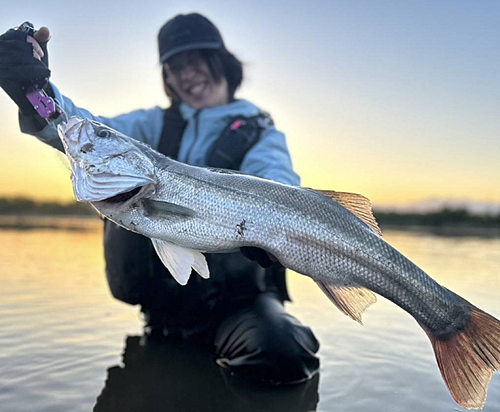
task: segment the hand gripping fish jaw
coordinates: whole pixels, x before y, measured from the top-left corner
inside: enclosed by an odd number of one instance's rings
[[[56,99],[48,95],[38,83],[35,79],[27,90],[26,96],[40,117],[46,120],[48,124],[53,125],[57,127],[58,124],[67,123],[67,116]],[[33,37],[35,33],[34,25],[28,21],[23,23],[15,29],[25,33]]]

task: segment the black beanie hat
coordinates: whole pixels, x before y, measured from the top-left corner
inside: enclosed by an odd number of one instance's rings
[[[174,55],[183,51],[199,49],[221,49],[225,48],[223,40],[219,31],[213,23],[205,17],[197,13],[178,15],[166,22],[160,30],[158,34],[158,41],[160,61],[162,63]]]

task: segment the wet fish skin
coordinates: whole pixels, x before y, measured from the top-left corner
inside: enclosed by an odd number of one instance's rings
[[[405,309],[432,332],[437,333],[443,329],[441,324],[453,324],[448,314],[458,312],[466,321],[469,310],[377,235],[365,224],[341,206],[311,190],[283,185],[250,176],[222,173],[208,169],[202,169],[167,160],[153,173],[157,178],[155,192],[149,199],[169,202],[196,211],[196,216],[192,218],[174,214],[166,215],[147,212],[147,204],[140,196],[120,210],[105,201],[92,203],[100,212],[118,224],[152,238],[164,240],[186,248],[212,253],[232,251],[244,246],[260,247],[272,254],[286,267],[317,280],[365,287],[387,298]],[[441,316],[435,315],[442,306]],[[457,308],[450,312],[452,304]]]
[[[359,321],[364,310],[375,301],[370,291],[380,294],[409,312],[424,329],[431,339],[442,375],[454,399],[464,408],[480,408],[485,403],[487,386],[493,372],[500,368],[500,323],[436,282],[399,252],[383,240],[370,214],[369,203],[360,196],[332,192],[330,197],[312,190],[285,185],[267,180],[232,172],[189,166],[164,157],[145,145],[89,120],[72,119],[65,133],[61,130],[60,134],[73,170],[73,183],[76,199],[90,202],[104,216],[128,229],[152,238],[161,259],[181,283],[187,282],[192,267],[203,277],[208,277],[208,269],[200,252],[229,252],[244,246],[259,247],[274,255],[284,266],[314,279],[331,300],[345,313]],[[171,256],[179,256],[187,262],[173,268]],[[109,199],[118,195],[123,200],[116,202]]]

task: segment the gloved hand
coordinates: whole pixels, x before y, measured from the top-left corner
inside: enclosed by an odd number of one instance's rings
[[[40,89],[46,87],[50,76],[50,71],[48,68],[48,55],[46,45],[50,37],[50,33],[48,29],[44,27],[34,33],[34,38],[27,33],[20,30],[10,29],[0,37],[0,85],[18,106],[23,115],[34,115],[36,112],[26,97],[26,93],[29,88],[35,85]]]
[[[276,258],[268,253],[262,249],[254,247],[241,247],[240,250],[243,255],[250,260],[255,261],[261,266],[265,268],[271,267],[275,262],[279,263]]]

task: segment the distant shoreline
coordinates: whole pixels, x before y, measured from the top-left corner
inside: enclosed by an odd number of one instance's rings
[[[32,199],[18,197],[20,198],[0,198],[0,216],[5,215],[64,215],[68,216],[75,215],[91,215],[95,214],[94,209],[88,204],[74,201],[66,203],[36,201]]]
[[[85,231],[94,230],[94,228],[99,227],[99,216],[95,213],[82,215],[74,214],[70,215],[66,214],[51,214],[47,215],[39,214],[20,214],[10,215],[0,214],[0,231],[5,230],[17,230],[21,231],[40,230],[52,230],[75,231]],[[95,222],[96,224],[89,225],[90,222]]]
[[[398,224],[400,225],[388,225],[380,224],[382,232],[389,231],[396,231],[409,232],[423,234],[428,234],[443,237],[470,237],[493,238],[500,238],[500,227],[468,226],[470,225],[440,226],[408,225]]]
[[[473,227],[480,228],[496,228],[500,229],[500,214],[496,215],[486,215],[472,214],[466,210],[462,209],[443,209],[437,212],[421,213],[385,212],[379,212],[375,209],[374,214],[379,224],[387,226],[400,226],[435,227],[433,228],[446,227],[469,228]]]
[[[414,213],[379,212],[375,211],[374,214],[382,230],[397,230],[423,233],[427,233],[439,236],[446,236],[465,237],[469,236],[488,237],[495,238],[500,237],[500,215],[476,215],[462,209],[452,210],[448,209],[444,209],[439,211],[420,214]]]

